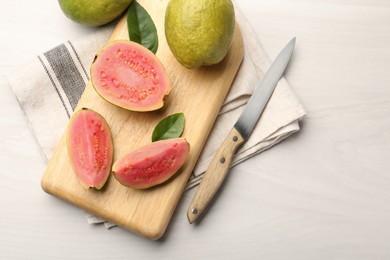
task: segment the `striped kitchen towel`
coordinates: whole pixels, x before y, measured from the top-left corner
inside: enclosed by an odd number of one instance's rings
[[[25,115],[31,129],[38,143],[44,158],[48,161],[67,125],[69,119],[89,79],[89,68],[96,53],[108,40],[115,25],[109,25],[81,39],[66,42],[40,55],[5,75]],[[187,186],[188,189],[197,185],[200,181],[212,157],[239,116],[254,89],[270,63],[265,52],[248,23],[237,8],[236,19],[243,35],[245,46],[245,56],[242,64],[210,135]],[[233,166],[269,148],[299,130],[299,122],[305,114],[304,110],[286,80],[282,78],[279,82],[259,122],[249,139],[237,153],[233,161]]]

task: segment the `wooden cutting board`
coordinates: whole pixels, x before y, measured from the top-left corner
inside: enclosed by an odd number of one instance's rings
[[[164,233],[205,143],[222,104],[229,90],[243,58],[243,41],[237,25],[232,46],[224,61],[217,65],[191,70],[185,68],[178,63],[172,54],[165,40],[164,27],[164,21],[165,11],[168,0],[137,1],[147,10],[156,24],[159,40],[159,48],[156,54],[165,66],[172,84],[172,90],[161,110],[150,112],[131,112],[115,106],[102,99],[95,91],[89,81],[76,109],[87,107],[99,112],[107,121],[111,128],[114,145],[114,161],[120,158],[130,151],[151,142],[152,131],[158,122],[163,118],[174,113],[183,112],[185,116],[185,129],[183,135],[191,145],[189,157],[184,166],[171,180],[153,188],[145,190],[137,190],[123,186],[111,175],[103,190],[84,189],[80,184],[71,166],[66,147],[66,134],[62,136],[43,176],[41,183],[42,187],[46,192],[72,203],[94,214],[150,239],[159,239]],[[110,40],[123,39],[128,39],[126,20],[124,16],[118,23]]]

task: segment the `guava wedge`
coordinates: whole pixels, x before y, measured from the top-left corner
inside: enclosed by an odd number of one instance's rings
[[[114,177],[123,185],[137,189],[144,189],[152,187],[162,183],[169,179],[182,167],[185,162],[190,150],[190,144],[183,138],[175,138],[171,139],[158,141],[151,143],[131,152],[122,158],[115,162],[112,169]]]
[[[171,85],[167,74],[163,65],[157,57],[149,50],[140,44],[130,41],[122,40],[111,41],[98,52],[91,67],[91,77],[93,86],[99,95],[109,102],[125,109],[140,112],[157,110],[164,105],[164,97],[170,93]]]
[[[113,158],[113,144],[109,126],[104,118],[100,114],[90,109],[84,108],[74,113],[70,120],[67,131],[67,146],[68,152],[72,166],[83,187],[101,189],[108,179],[111,169]]]

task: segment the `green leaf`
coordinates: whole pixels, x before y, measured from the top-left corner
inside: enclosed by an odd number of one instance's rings
[[[133,0],[130,5],[128,9],[127,16],[127,23],[129,36],[130,40],[138,43],[142,45],[150,50],[154,53],[156,53],[158,46],[158,37],[156,28],[154,23],[147,11],[135,0]]]
[[[185,121],[183,113],[177,113],[169,116],[161,120],[156,126],[153,132],[152,137],[152,142],[174,138],[180,137],[184,129],[184,121]]]

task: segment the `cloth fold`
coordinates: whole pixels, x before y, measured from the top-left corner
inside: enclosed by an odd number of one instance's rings
[[[114,28],[114,24],[103,28],[83,38],[66,42],[40,55],[36,58],[5,74],[9,84],[26,116],[29,126],[39,145],[44,158],[47,162],[51,156],[86,85],[89,80],[89,69],[96,52],[106,43]],[[198,185],[212,157],[239,116],[244,107],[270,63],[268,58],[251,27],[237,7],[236,10],[236,20],[239,25],[243,36],[245,49],[245,57],[206,143],[189,181],[186,190]],[[299,130],[299,121],[304,117],[305,111],[284,77],[279,82],[262,116],[249,139],[240,149],[233,159],[233,166],[271,147]],[[93,216],[87,217],[89,223],[100,223],[104,221]],[[112,227],[111,223],[106,223],[106,227]]]

